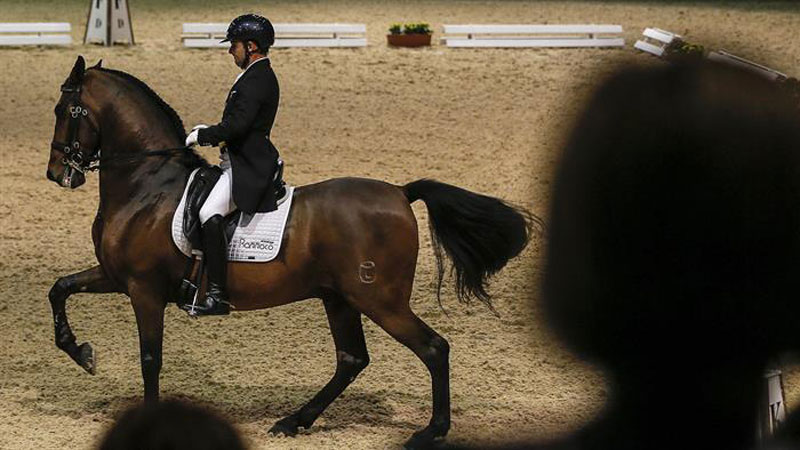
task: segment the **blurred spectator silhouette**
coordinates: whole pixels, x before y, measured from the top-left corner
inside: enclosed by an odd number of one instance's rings
[[[754,448],[762,376],[769,359],[784,350],[798,348],[800,335],[794,331],[800,307],[800,119],[793,104],[780,94],[778,86],[747,72],[709,62],[695,61],[647,69],[630,69],[617,75],[599,90],[574,130],[558,170],[552,209],[544,291],[548,316],[558,332],[577,353],[608,368],[614,390],[604,418],[583,435],[588,448]]]
[[[789,96],[781,94],[777,85],[741,70],[705,61],[686,61],[655,67],[622,69],[600,86],[574,126],[558,167],[549,221],[544,292],[546,318],[573,351],[605,369],[611,386],[610,398],[599,418],[569,437],[549,444],[518,443],[505,448],[570,449],[715,449],[796,448],[796,417],[790,417],[783,441],[761,445],[756,438],[757,411],[767,362],[782,351],[800,349],[800,151],[800,117]]]
[[[98,446],[98,450],[243,450],[245,447],[236,429],[226,420],[209,410],[180,401],[170,400],[151,405],[140,404],[124,412],[107,432]]]

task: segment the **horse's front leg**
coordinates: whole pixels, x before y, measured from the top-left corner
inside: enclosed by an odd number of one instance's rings
[[[162,365],[162,348],[165,306],[167,295],[158,289],[163,284],[151,282],[133,282],[130,287],[130,295],[136,318],[139,335],[141,368],[144,384],[144,399],[146,403],[154,403],[158,401],[159,393],[159,375]]]
[[[89,342],[76,345],[76,338],[72,331],[68,321],[65,308],[66,300],[71,294],[82,292],[97,293],[120,292],[118,286],[106,276],[102,268],[98,265],[87,270],[59,278],[53,286],[48,295],[52,310],[55,329],[55,342],[57,347],[65,352],[79,365],[90,374],[95,375],[96,363],[94,351]]]

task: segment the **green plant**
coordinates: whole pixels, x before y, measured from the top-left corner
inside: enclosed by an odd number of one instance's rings
[[[665,55],[668,59],[691,58],[698,59],[703,58],[706,49],[701,45],[694,44],[675,38],[665,49]]]
[[[409,23],[404,25],[404,34],[431,34],[431,30],[428,23]]]
[[[420,23],[407,23],[403,32],[407,34],[431,34],[431,27],[426,23],[422,22]]]
[[[403,24],[395,23],[390,26],[389,31],[392,34],[431,34],[432,32],[428,23],[407,23]]]

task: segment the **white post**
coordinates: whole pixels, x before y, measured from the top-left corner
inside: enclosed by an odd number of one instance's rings
[[[123,43],[131,45],[135,44],[130,16],[130,11],[128,7],[127,0],[90,0],[90,6],[84,43],[97,43],[109,46],[118,43]]]

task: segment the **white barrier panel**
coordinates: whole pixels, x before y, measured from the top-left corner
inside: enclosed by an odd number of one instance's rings
[[[596,25],[592,24],[576,25],[484,25],[468,24],[466,25],[443,25],[443,34],[442,42],[449,47],[491,47],[495,48],[550,47],[574,48],[585,47],[624,47],[624,39],[620,36],[623,31],[622,25]]]
[[[72,44],[72,38],[70,34],[44,34],[47,33],[71,33],[71,25],[68,23],[0,23],[0,46],[46,45],[68,45]]]
[[[646,28],[643,32],[644,40],[638,40],[634,45],[635,48],[648,53],[661,57],[663,54],[666,48],[673,40],[682,38],[681,36],[667,31],[656,28]]]
[[[312,23],[277,23],[273,25],[275,32],[275,42],[273,46],[277,48],[287,47],[366,47],[366,24]],[[220,42],[225,36],[229,24],[221,23],[184,23],[182,39],[185,47],[198,48],[226,47],[230,44]]]

